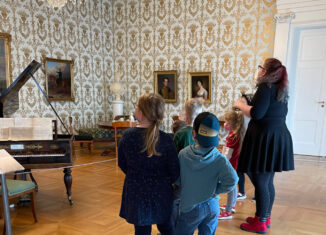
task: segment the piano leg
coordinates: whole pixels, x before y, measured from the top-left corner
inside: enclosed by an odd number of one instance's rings
[[[64,176],[64,182],[66,187],[69,203],[70,201],[70,205],[73,205],[73,201],[71,197],[71,191],[72,181],[71,168],[65,168],[64,171],[63,171],[65,175]]]

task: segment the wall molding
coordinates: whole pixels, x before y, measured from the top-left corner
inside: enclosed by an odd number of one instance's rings
[[[287,13],[279,13],[274,15],[274,19],[275,19],[277,23],[291,23],[292,20],[295,19],[296,14],[293,12],[289,12]]]

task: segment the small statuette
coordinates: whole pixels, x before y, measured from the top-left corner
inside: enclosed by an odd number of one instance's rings
[[[119,83],[120,77],[120,73],[118,72],[116,72],[114,76],[114,82],[110,87],[111,92],[115,95],[115,101],[119,101],[121,100],[120,98],[123,93],[124,89],[124,87]]]

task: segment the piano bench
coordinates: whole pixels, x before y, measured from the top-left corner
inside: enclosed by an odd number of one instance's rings
[[[89,151],[93,151],[94,147],[93,137],[91,136],[87,136],[75,135],[74,143],[79,143],[80,147],[83,147],[83,144],[87,144],[88,145],[88,149]]]

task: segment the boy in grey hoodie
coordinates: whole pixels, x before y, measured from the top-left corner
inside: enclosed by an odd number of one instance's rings
[[[198,227],[199,234],[206,235],[211,235],[215,234],[218,222],[219,208],[219,198],[218,194],[222,193],[226,193],[230,191],[236,186],[238,179],[237,174],[228,160],[216,148],[218,144],[219,121],[214,114],[207,112],[203,112],[197,116],[194,122],[192,133],[197,145],[191,145],[180,151],[179,156],[181,193],[180,214],[176,224],[175,235],[191,235]]]

